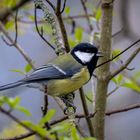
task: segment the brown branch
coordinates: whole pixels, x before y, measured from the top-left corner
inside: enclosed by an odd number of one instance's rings
[[[110,66],[110,62],[102,67],[98,68],[97,73],[97,84],[96,88],[95,105],[95,110],[98,112],[95,114],[94,121],[94,130],[95,138],[97,138],[99,140],[104,140],[105,119],[105,114],[107,97],[107,93],[109,82]],[[102,21],[101,28],[101,32],[100,47],[100,51],[104,53],[105,53],[104,57],[100,58],[99,60],[99,64],[110,59],[111,49],[112,28],[113,7],[113,4],[110,4],[110,1],[112,0],[102,0],[102,5],[101,3],[102,10],[102,14],[101,23]]]
[[[43,117],[47,114],[48,110],[48,96],[46,92],[44,95],[44,104],[41,108],[43,114],[42,117]],[[46,129],[49,130],[51,128],[48,122],[47,122],[44,124]],[[45,90],[45,87],[44,88]]]
[[[97,68],[105,64],[110,62],[111,61],[115,59],[121,55],[128,50],[138,43],[140,42],[140,39],[137,40],[128,47],[125,49],[120,53],[113,57],[102,63],[97,65],[96,68]]]
[[[57,0],[57,6],[55,10],[57,14],[62,14],[60,13],[61,7],[61,0]]]
[[[127,68],[127,67],[132,61],[140,51],[140,48],[137,48],[127,60],[123,66],[122,66],[111,74],[109,78],[110,80],[122,71]]]
[[[17,136],[9,138],[0,138],[0,140],[21,140],[26,138],[30,138],[28,137],[32,136],[36,134],[36,132],[27,132],[27,133],[19,135],[20,136]]]
[[[84,112],[85,116],[87,116],[89,115],[88,107],[86,101],[84,93],[83,88],[80,88],[79,90],[81,99]],[[91,136],[94,136],[94,131],[92,123],[90,119],[91,118],[86,118],[88,117],[84,118],[86,119],[88,126],[89,131]]]
[[[88,137],[85,133],[84,128],[83,130],[77,122],[76,124],[76,128],[79,133],[82,137]]]
[[[51,44],[50,42],[46,40],[42,34],[40,32],[38,27],[37,16],[37,9],[35,5],[34,10],[35,22],[35,26],[37,31],[39,35],[45,42],[46,43],[47,43],[54,51],[55,49]]]
[[[92,24],[91,26],[90,17],[89,19],[87,8],[85,4],[84,0],[81,0],[82,6],[84,10],[88,24],[90,31],[94,30],[93,29]]]
[[[63,42],[64,42],[64,46],[66,50],[66,52],[69,52],[70,51],[70,47],[69,44],[66,30],[62,17],[60,9],[61,0],[57,0],[57,8],[55,13],[58,21],[62,36]]]
[[[107,94],[107,98],[108,97],[114,93],[115,91],[119,89],[119,86],[116,87],[111,91]]]
[[[140,108],[140,104],[133,104],[135,105],[131,105],[127,107],[120,109],[118,109],[107,112],[106,113],[107,116],[113,115],[113,114],[125,112],[131,110]]]
[[[14,42],[17,43],[18,33],[18,25],[17,21],[18,17],[18,10],[16,10],[15,21],[15,29],[16,35],[15,33],[15,38]]]
[[[139,109],[140,108],[140,104],[134,104],[123,108],[110,111],[106,112],[105,115],[108,116],[113,115],[118,113],[122,113],[128,111],[130,111],[134,109]],[[92,113],[91,113],[87,116],[84,115],[86,114],[78,114],[75,116],[77,119],[88,118],[93,118],[95,116],[96,112]],[[59,119],[55,120],[51,122],[50,121],[50,125],[55,125],[61,122],[66,120],[67,118],[68,120],[68,116],[64,116],[66,117],[63,117]],[[29,136],[27,135],[31,136],[36,134],[36,132],[31,132],[24,134],[21,136],[18,137],[21,138],[19,137],[23,138],[26,138],[26,135]],[[8,139],[3,139],[6,140]],[[13,140],[15,139],[10,139]]]
[[[64,12],[66,5],[67,0],[64,0],[63,6],[61,11],[59,12],[62,14]]]
[[[51,0],[46,0],[46,1],[51,7],[55,12],[55,6],[49,1]]]
[[[33,130],[29,127],[27,126],[23,123],[17,118],[13,115],[10,113],[8,112],[10,111],[7,111],[1,107],[0,108],[0,112],[1,112],[13,120],[17,123],[21,125],[23,127],[28,130],[32,133],[36,133],[36,135],[42,138],[46,138],[46,140],[51,140],[51,139],[45,136],[46,137],[44,137],[37,132]]]
[[[7,38],[10,42],[12,45],[13,43],[13,45],[20,53],[31,66],[34,70],[35,68],[32,61],[28,56],[26,52],[16,43],[15,43],[8,33],[5,29],[3,24],[0,22],[0,29],[2,32]]]
[[[3,11],[0,13],[0,21],[4,22],[5,21],[7,20],[8,16],[10,16],[12,13],[26,4],[32,0],[20,0],[17,4],[12,7],[11,6],[8,10],[7,8]]]

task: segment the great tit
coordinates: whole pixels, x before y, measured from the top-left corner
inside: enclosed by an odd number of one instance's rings
[[[57,57],[55,60],[37,69],[29,75],[27,76],[23,79],[16,82],[1,86],[0,87],[0,91],[16,87],[18,86],[31,84],[36,83],[45,85],[47,88],[47,94],[53,96],[62,96],[67,94],[73,92],[81,87],[89,81],[92,75],[97,63],[99,56],[100,58],[100,53],[99,53],[97,48],[94,46],[88,43],[80,43],[71,50],[71,52]]]

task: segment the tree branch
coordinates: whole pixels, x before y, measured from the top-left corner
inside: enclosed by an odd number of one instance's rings
[[[56,49],[50,44],[52,43],[48,42],[40,32],[38,27],[37,20],[37,9],[35,5],[34,10],[35,22],[35,26],[38,33],[41,38],[54,50]]]
[[[64,46],[66,50],[66,52],[69,52],[70,50],[70,48],[67,35],[66,29],[62,18],[61,11],[60,12],[61,8],[60,10],[61,6],[60,8],[61,0],[57,0],[57,8],[55,13],[58,21],[62,36],[63,42],[64,42]]]
[[[132,61],[140,51],[140,48],[137,48],[133,53],[127,60],[123,66],[122,66],[111,74],[109,78],[110,80],[122,71],[127,68],[127,67]]]
[[[92,25],[90,21],[90,19],[88,15],[88,13],[84,0],[81,0],[82,6],[84,10],[86,17],[89,27],[90,31],[94,30],[93,29]]]
[[[31,59],[30,59],[25,51],[13,40],[5,29],[3,24],[0,22],[0,29],[2,32],[7,38],[10,42],[12,45],[13,43],[13,45],[20,53],[31,66],[34,70],[35,68]]]
[[[52,2],[49,1],[51,0],[46,0],[46,1],[51,7],[55,12],[55,7],[52,3]]]
[[[84,112],[85,116],[88,116],[89,114],[87,103],[85,97],[84,93],[83,88],[80,88],[79,90],[81,99]],[[91,118],[85,118],[87,122],[89,131],[91,136],[93,137],[94,135],[94,131],[92,123],[93,122],[89,119]]]
[[[121,55],[128,50],[138,43],[140,42],[140,39],[137,40],[125,49],[120,53],[115,56],[111,58],[106,61],[102,62],[102,63],[97,65],[96,68],[97,68],[105,64],[110,62],[111,61],[115,59]]]
[[[26,4],[32,0],[20,0],[17,4],[12,7],[11,6],[8,10],[7,8],[3,11],[0,12],[0,21],[4,22],[5,21],[7,20],[8,16],[9,16],[15,11]]]
[[[134,104],[123,108],[110,111],[106,112],[105,115],[108,116],[113,115],[118,113],[122,113],[128,111],[134,110],[135,109],[139,109],[140,108],[140,104]],[[77,119],[88,118],[93,118],[95,116],[96,112],[95,113],[91,113],[87,116],[84,115],[86,114],[77,114],[76,117]],[[68,116],[64,116],[66,117],[63,117],[59,119],[55,120],[51,122],[50,121],[50,125],[55,125],[61,122],[66,120],[67,118],[68,120]],[[26,136],[31,136],[36,134],[36,132],[29,132],[27,133],[20,136],[19,137],[18,135],[19,139],[26,138]],[[11,138],[10,140],[15,140],[17,139],[13,139]],[[4,140],[8,140],[10,139],[2,139]]]
[[[95,110],[98,112],[95,114],[94,123],[94,131],[95,137],[99,140],[104,140],[104,135],[105,113],[106,107],[107,93],[109,81],[110,69],[110,63],[107,63],[107,64],[103,66],[98,68],[97,75],[97,84],[95,102]],[[105,54],[104,57],[100,58],[99,60],[99,64],[97,67],[105,61],[109,60],[110,59],[111,49],[112,28],[112,19],[113,7],[112,0],[102,0],[102,17],[101,34],[100,47],[100,51],[104,53]]]
[[[34,133],[40,137],[41,138],[46,138],[46,140],[51,140],[51,139],[45,136],[46,137],[44,137],[37,132],[33,130],[29,127],[27,126],[23,123],[17,118],[10,113],[8,112],[10,111],[7,111],[1,107],[0,108],[0,112],[1,112],[12,119],[13,120],[17,123],[21,125],[23,127],[28,130],[32,133]]]

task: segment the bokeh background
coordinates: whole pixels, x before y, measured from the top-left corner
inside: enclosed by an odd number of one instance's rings
[[[140,0],[115,0],[114,4],[113,21],[113,34],[119,31],[122,31],[112,39],[112,45],[113,49],[118,48],[122,50],[126,48],[136,40],[140,38],[140,20],[139,16],[140,12]],[[140,125],[139,121],[140,115],[140,109],[135,109],[130,111],[116,114],[106,117],[105,138],[107,140],[136,140],[140,139]],[[28,54],[34,61],[36,66],[38,67],[48,62],[56,57],[55,52],[45,44],[43,40],[40,38],[35,29],[34,23],[27,23],[20,21],[18,22],[19,30],[18,43]],[[0,85],[6,84],[20,79],[24,77],[24,75],[21,75],[15,72],[11,72],[12,69],[16,69],[23,70],[27,64],[23,57],[19,53],[14,47],[8,47],[0,37]],[[37,123],[42,116],[41,107],[43,104],[43,94],[38,89],[34,89],[25,87],[19,87],[17,88],[1,92],[0,93],[2,95],[6,95],[12,97],[19,96],[21,99],[21,105],[30,110],[33,116],[29,117],[18,111],[12,112],[22,120],[27,119]],[[121,87],[108,98],[107,105],[107,111],[128,106],[133,104],[140,103],[140,94],[136,92],[126,88]],[[81,14],[83,13],[82,5],[79,0],[75,1],[71,0],[66,2],[70,9],[70,16]],[[32,1],[29,3],[19,11],[19,15],[21,16],[23,21],[29,21],[28,15],[33,15],[33,3]],[[130,75],[133,75],[140,70],[139,59],[140,61],[140,55],[138,55],[128,67],[135,69],[131,71],[128,71]],[[12,122],[9,118],[0,113],[0,131],[8,127]],[[63,113],[55,102],[52,97],[49,97],[49,108],[55,108],[57,111],[56,118],[61,117]],[[85,19],[80,18],[76,20],[76,25],[82,26],[88,32],[88,28],[87,23]],[[75,104],[77,107],[77,113],[82,112],[82,107],[79,99],[79,95],[76,93]],[[89,4],[89,13],[93,12],[92,11],[92,5],[96,5],[97,0],[87,0]],[[71,33],[71,25],[66,22],[66,27],[68,32],[68,36],[74,39]],[[122,60],[126,60],[133,50],[132,48],[131,50],[122,55],[121,58]],[[82,39],[82,42],[89,41],[89,35],[85,32]],[[91,82],[84,87],[87,94],[91,91]],[[10,35],[14,38],[15,34],[14,29],[10,27],[9,31]],[[113,70],[122,64],[118,62],[118,63],[112,66]],[[86,127],[86,122],[82,119],[82,128],[85,129]],[[110,84],[109,91],[110,91],[114,88],[114,84]],[[88,102],[90,111],[92,111],[92,103]],[[42,13],[40,10],[37,15],[42,19]],[[92,21],[92,26],[96,24],[94,20],[90,20]],[[139,44],[134,46],[134,48],[139,47]],[[0,12],[6,7],[2,7],[0,10]],[[50,36],[48,40],[53,40]]]

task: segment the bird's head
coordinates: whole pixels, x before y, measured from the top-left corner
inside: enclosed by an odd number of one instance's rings
[[[74,55],[74,59],[75,57],[77,61],[84,65],[86,65],[92,61],[94,62],[94,60],[95,62],[97,58],[97,61],[100,56],[101,58],[101,53],[99,52],[98,51],[97,47],[94,46],[88,43],[81,43],[77,45],[72,49],[71,53],[73,57]]]
[[[87,66],[89,70],[90,74],[92,74],[96,66],[98,59],[98,58],[102,56],[100,52],[98,51],[97,47],[94,46],[88,43],[81,43],[77,45],[72,49],[71,54],[77,61],[83,65]]]

